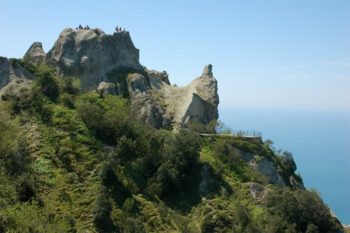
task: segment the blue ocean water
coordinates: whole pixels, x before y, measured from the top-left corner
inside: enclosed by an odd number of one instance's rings
[[[334,111],[311,111],[305,110],[301,111],[289,110],[262,110],[232,109],[219,109],[220,119],[227,126],[234,130],[253,130],[262,132],[263,140],[269,139],[273,141],[276,149],[288,150],[293,153],[297,166],[307,188],[314,188],[320,193],[322,198],[325,202],[344,224],[350,224],[350,112]]]

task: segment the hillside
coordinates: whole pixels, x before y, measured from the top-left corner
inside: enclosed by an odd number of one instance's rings
[[[217,83],[213,76],[211,65],[205,67],[202,75],[186,87],[171,86],[167,74],[146,69],[138,64],[138,52],[129,39],[125,39],[128,33],[108,35],[97,29],[81,31],[65,29],[48,55],[43,52],[39,43],[33,45],[23,59],[0,59],[0,232],[211,232],[344,232],[342,227],[316,192],[305,190],[291,153],[274,151],[270,141],[264,143],[261,138],[227,137],[215,136],[218,114]],[[85,70],[81,58],[87,54],[94,67],[94,73],[102,75],[97,78]],[[108,53],[100,47],[113,45],[118,47]],[[96,63],[96,57],[107,59],[106,63]],[[212,132],[210,137],[202,137],[201,132]],[[126,62],[115,54],[128,57]],[[136,52],[129,57],[126,51]],[[76,59],[68,60],[69,55]],[[94,51],[96,43],[99,49]],[[73,48],[74,52],[66,51]]]

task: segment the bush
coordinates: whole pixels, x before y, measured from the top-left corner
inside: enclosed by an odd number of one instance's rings
[[[265,204],[269,212],[273,216],[278,216],[282,219],[287,222],[289,226],[295,226],[295,229],[299,232],[307,232],[305,231],[313,232],[318,228],[319,232],[330,233],[341,232],[341,225],[338,220],[331,216],[330,210],[326,206],[321,199],[316,193],[299,189],[295,191],[284,191],[279,193],[275,192],[268,194]]]
[[[59,97],[60,92],[60,88],[59,81],[57,77],[55,77],[54,69],[51,67],[43,63],[38,68],[38,70],[36,74],[35,74],[37,78],[36,77],[34,88],[35,89],[34,93],[35,93],[39,92],[48,97],[51,101],[56,102],[58,97]]]
[[[109,231],[112,227],[110,216],[112,210],[111,205],[109,201],[107,196],[105,194],[101,193],[96,199],[95,208],[93,212],[94,216],[93,217],[93,222],[95,226],[99,231],[104,232],[109,232]]]
[[[19,124],[16,120],[12,119],[9,113],[7,108],[2,104],[0,107],[0,164],[0,168],[3,167],[9,175],[19,175],[27,171],[29,162],[30,162],[29,155],[25,138]]]
[[[81,83],[79,78],[73,77],[63,77],[63,81],[62,90],[64,92],[72,95],[76,95],[80,93],[81,87]]]
[[[185,180],[187,176],[198,161],[199,157],[199,143],[197,135],[188,131],[182,130],[173,138],[167,138],[164,146],[162,151],[160,151],[161,155],[161,163],[155,174],[150,181],[149,190],[157,191],[160,193],[153,193],[164,197],[181,189]]]
[[[104,142],[108,144],[115,145],[122,136],[126,136],[128,138],[135,139],[136,135],[135,128],[135,124],[129,114],[129,109],[128,109],[126,100],[119,97],[112,96],[108,96],[103,99],[99,99],[87,98],[80,102],[78,106],[78,113],[81,118],[85,124],[92,132],[95,136]]]
[[[7,232],[40,233],[44,233],[48,232],[53,233],[70,232],[74,232],[73,226],[67,221],[55,215],[46,212],[45,209],[40,208],[35,202],[27,202],[29,203],[16,204],[9,207],[5,208],[0,211],[0,232]]]
[[[72,109],[75,107],[75,103],[73,97],[70,95],[66,93],[65,93],[61,95],[60,98],[60,102],[65,106]]]
[[[220,203],[213,208],[209,209],[204,217],[203,221],[201,225],[201,230],[203,233],[220,232],[228,232],[239,233],[243,232],[250,233],[259,233],[260,231],[253,223],[248,211],[244,206],[226,204],[226,206],[223,206],[224,203]]]

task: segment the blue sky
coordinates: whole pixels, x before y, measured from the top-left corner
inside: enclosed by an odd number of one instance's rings
[[[140,62],[149,68],[167,71],[173,83],[184,85],[201,74],[203,66],[209,63],[213,64],[214,74],[219,83],[220,107],[227,109],[243,108],[272,109],[350,110],[350,0],[214,0],[210,1],[178,0],[119,1],[85,0],[76,1],[62,0],[51,1],[41,0],[22,1],[18,0],[0,0],[0,56],[21,57],[33,41],[42,41],[46,51],[50,49],[61,31],[67,27],[75,27],[79,24],[102,28],[106,33],[112,33],[117,24],[130,31],[135,46],[140,49]]]

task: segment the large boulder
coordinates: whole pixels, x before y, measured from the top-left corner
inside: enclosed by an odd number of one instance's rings
[[[115,95],[117,94],[116,89],[116,85],[113,83],[102,81],[104,82],[101,82],[98,86],[97,91],[96,89],[97,93],[101,96],[104,96],[109,94],[111,95]]]
[[[46,55],[43,49],[42,44],[41,42],[34,42],[30,47],[22,59],[28,62],[34,64],[32,65],[37,65],[43,62],[45,58]]]
[[[101,81],[107,81],[109,73],[116,70],[143,70],[143,68],[139,62],[139,50],[135,48],[129,34],[127,31],[117,32],[112,35],[105,34],[101,29],[75,29],[67,28],[62,32],[52,48],[48,53],[45,60],[56,67],[60,75],[65,76],[78,76],[81,80],[83,90],[91,90],[96,88]]]

